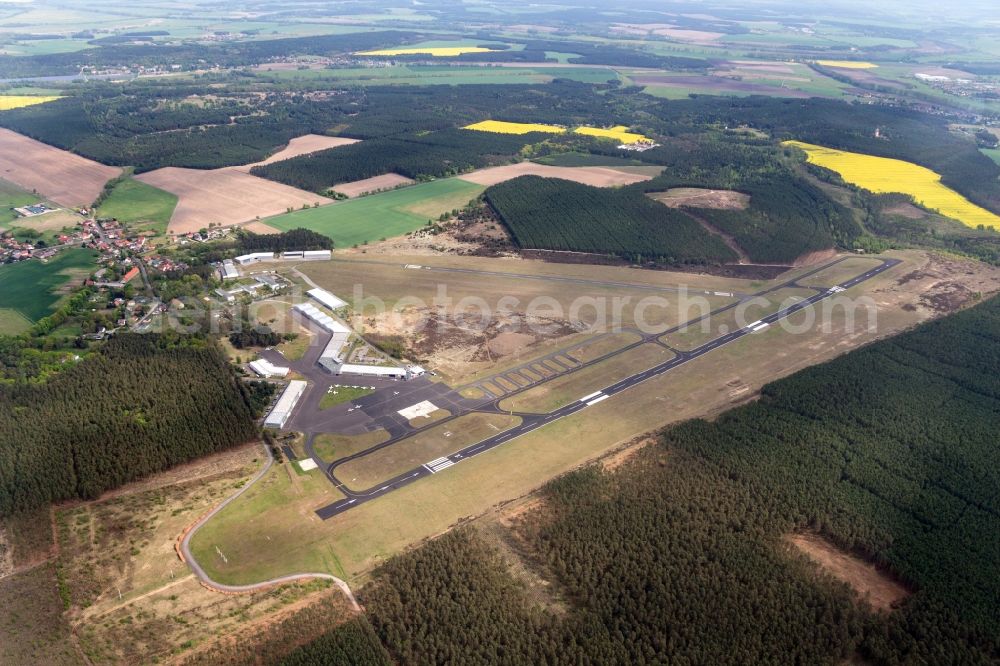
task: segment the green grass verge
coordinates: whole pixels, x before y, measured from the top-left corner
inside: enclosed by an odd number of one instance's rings
[[[316,208],[297,211],[267,219],[268,225],[282,231],[298,228],[306,228],[331,237],[338,248],[401,235],[418,229],[441,214],[462,207],[481,193],[485,187],[453,178],[432,181]]]
[[[84,273],[94,268],[93,263],[98,254],[89,250],[70,249],[63,251],[45,263],[35,260],[26,261],[0,266],[0,310],[7,309],[15,310],[26,319],[33,322],[51,313],[63,295],[57,292],[71,279],[73,272]]]
[[[356,399],[373,393],[372,389],[364,388],[343,386],[335,387],[321,398],[319,405],[319,409],[327,409],[342,403],[352,401]]]
[[[137,229],[154,231],[158,234],[164,234],[178,200],[177,196],[165,191],[133,179],[128,178],[115,185],[111,193],[97,211],[97,217],[112,217]]]

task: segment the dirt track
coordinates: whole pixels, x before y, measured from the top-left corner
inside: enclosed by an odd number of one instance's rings
[[[100,193],[105,183],[121,173],[121,168],[107,166],[82,157],[70,152],[56,148],[6,129],[0,129],[0,177],[29,191],[33,191],[63,206],[90,206]]]
[[[298,209],[303,205],[328,204],[331,200],[316,194],[253,176],[242,171],[242,167],[205,170],[168,167],[136,176],[138,180],[175,194],[179,199],[168,228],[171,233],[186,233],[196,231],[213,223],[224,226],[253,221],[258,216],[265,217],[284,213],[288,207]]]
[[[609,167],[560,167],[538,164],[531,162],[522,162],[517,164],[485,168],[457,177],[462,180],[487,186],[493,185],[525,175],[534,175],[568,180],[587,185],[603,187],[627,185],[650,180],[652,176],[626,172]]]

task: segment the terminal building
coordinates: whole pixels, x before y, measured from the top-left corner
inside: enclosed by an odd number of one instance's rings
[[[280,429],[284,427],[306,389],[307,385],[306,381],[292,380],[288,384],[275,404],[265,419],[264,424],[267,427]]]

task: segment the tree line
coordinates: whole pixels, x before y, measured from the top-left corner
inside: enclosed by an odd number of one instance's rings
[[[221,351],[208,339],[167,334],[118,334],[96,352],[42,382],[22,382],[0,385],[0,513],[4,515],[74,498],[91,499],[112,488],[187,460],[249,441],[256,436],[255,418],[268,399],[258,388],[248,389],[238,380]]]
[[[617,256],[636,263],[652,262],[665,264],[682,263],[722,263],[735,260],[736,256],[719,237],[710,233],[689,216],[649,199],[640,190],[591,187],[562,179],[523,176],[488,188],[483,198],[509,229],[516,244],[522,248],[594,253]]]

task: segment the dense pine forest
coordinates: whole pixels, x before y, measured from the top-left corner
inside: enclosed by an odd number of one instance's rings
[[[502,532],[510,545],[499,551],[493,531],[473,527],[460,529],[385,564],[360,594],[380,640],[398,663],[546,663],[550,664],[747,663],[995,663],[1000,656],[1000,519],[997,491],[1000,484],[1000,297],[766,386],[761,401],[728,412],[713,423],[695,419],[664,431],[660,440],[611,473],[595,465],[553,481],[544,491],[542,505]],[[785,542],[785,535],[803,531],[817,533],[845,550],[874,563],[913,592],[896,609],[877,613]],[[550,582],[543,599],[527,594],[515,571],[526,567]],[[312,646],[314,664],[340,649],[341,640],[334,636]]]
[[[251,440],[256,435],[255,412],[269,396],[241,385],[220,350],[208,340],[195,337],[119,334],[108,341],[99,351],[41,383],[0,384],[0,515],[26,510],[59,500],[95,497],[109,489],[188,460]]]
[[[237,230],[236,237],[236,243],[239,250],[251,252],[258,251],[273,251],[277,252],[292,251],[323,250],[332,250],[334,246],[333,240],[328,237],[311,230],[298,228],[275,234],[258,234],[242,229]]]
[[[414,179],[447,176],[494,164],[510,162],[526,145],[544,140],[546,136],[542,134],[511,135],[487,133],[456,129],[447,129],[431,132],[425,131],[374,139],[252,168],[251,173],[300,188],[325,193],[334,185],[393,172]]]
[[[595,253],[614,255],[636,263],[653,262],[666,264],[683,263],[719,263],[735,260],[735,255],[718,236],[713,235],[684,213],[669,208],[648,198],[639,190],[592,187],[560,179],[524,176],[487,188],[484,198],[510,230],[515,242],[523,248]]]

